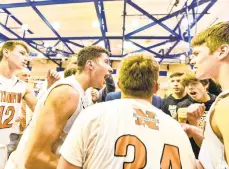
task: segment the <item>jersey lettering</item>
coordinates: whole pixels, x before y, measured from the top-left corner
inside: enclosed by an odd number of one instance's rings
[[[6,110],[5,111],[5,106],[0,106],[0,129],[8,128],[12,127],[12,123],[10,123],[13,118],[15,114],[15,110],[13,106],[8,106]],[[5,115],[10,117],[6,118],[2,123],[2,120]]]
[[[156,118],[155,120],[155,113],[146,111],[146,113],[142,112],[143,111],[139,109],[135,109],[136,114],[134,114],[134,117],[138,118],[135,120],[135,124],[139,125],[143,125],[143,126],[147,125],[150,128],[156,130],[158,130],[158,126],[157,126],[159,122]]]
[[[147,159],[147,151],[146,147],[142,141],[137,137],[133,135],[123,135],[117,139],[115,145],[115,151],[114,156],[119,157],[126,157],[127,155],[127,150],[130,145],[134,146],[135,151],[134,156],[134,158],[132,162],[124,162],[123,165],[123,169],[142,169],[146,166],[147,160],[151,161],[149,160],[151,159]],[[160,163],[161,169],[182,169],[182,167],[180,157],[179,148],[175,146],[171,145],[165,144],[163,150],[161,159]]]

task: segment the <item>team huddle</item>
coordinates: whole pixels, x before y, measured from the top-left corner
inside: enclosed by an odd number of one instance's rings
[[[107,78],[111,76],[112,70],[109,59],[109,52],[102,47],[94,46],[89,46],[82,49],[77,53],[76,60],[70,62],[65,71],[65,78],[60,78],[57,74],[50,72],[50,76],[47,80],[47,89],[37,98],[32,88],[20,77],[18,72],[26,68],[29,58],[29,49],[26,44],[21,41],[5,41],[0,50],[0,169],[136,169],[214,169],[229,169],[229,114],[227,109],[229,102],[229,84],[228,80],[229,68],[229,22],[222,22],[212,26],[200,33],[192,39],[192,63],[196,70],[195,75],[183,81],[184,86],[190,86],[190,78],[204,86],[209,82],[204,79],[213,79],[221,85],[223,91],[215,98],[206,92],[202,94],[211,100],[211,105],[208,109],[202,104],[196,104],[187,110],[186,106],[192,104],[185,101],[178,105],[181,109],[174,108],[172,104],[168,104],[160,109],[152,104],[154,100],[154,95],[158,89],[160,65],[153,56],[143,53],[137,53],[123,58],[118,79],[118,86],[121,91],[121,99],[99,103],[89,106],[85,102],[85,91],[89,88],[103,88]],[[182,116],[182,110],[188,111],[188,121],[178,123],[178,116]],[[27,120],[23,112],[26,105],[32,110],[31,119]],[[190,89],[189,95],[197,97],[194,91]],[[193,146],[197,147],[198,154],[194,151]],[[200,119],[205,113],[207,118]]]

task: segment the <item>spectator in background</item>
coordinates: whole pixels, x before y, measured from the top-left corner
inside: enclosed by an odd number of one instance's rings
[[[176,118],[177,114],[176,115],[177,105],[178,103],[183,101],[183,100],[187,99],[188,96],[185,90],[185,88],[181,83],[182,79],[182,75],[185,73],[177,72],[176,73],[172,73],[169,77],[169,85],[172,90],[172,92],[168,97],[163,99],[162,106],[162,111],[171,116],[174,118]]]
[[[201,142],[202,144],[202,139],[196,139],[196,135],[195,130],[193,127],[194,126],[201,128],[203,128],[204,124],[206,120],[206,116],[208,112],[208,111],[215,100],[216,96],[212,94],[208,93],[209,80],[200,80],[195,77],[195,74],[185,74],[183,80],[182,78],[182,83],[185,87],[189,97],[181,102],[177,104],[177,109],[179,112],[179,108],[187,108],[187,110],[190,110],[191,106],[195,106],[193,104],[203,104],[205,105],[202,105],[205,110],[201,118],[199,119],[193,118],[191,114],[187,112],[188,120],[188,124],[183,124],[187,126],[185,126],[186,132],[189,133],[190,141],[192,145],[193,150],[196,157],[197,158],[198,158]],[[202,136],[202,131],[201,134]]]
[[[115,100],[117,99],[121,99],[121,91],[116,91],[118,92],[114,92],[108,93],[106,98],[105,101]],[[153,95],[152,98],[152,105],[153,105],[159,109],[161,109],[162,102],[162,98],[161,100],[160,96]]]

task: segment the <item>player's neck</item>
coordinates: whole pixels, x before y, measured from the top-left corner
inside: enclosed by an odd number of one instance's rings
[[[225,64],[221,66],[219,71],[218,76],[219,77],[215,78],[217,82],[221,85],[223,91],[228,90],[229,90],[229,82],[228,78],[229,70],[229,65],[227,64]]]
[[[90,86],[89,85],[90,79],[87,77],[88,76],[83,73],[76,73],[75,76],[76,79],[80,84],[84,91],[86,91]]]
[[[3,60],[1,63],[0,61],[0,74],[5,77],[10,79],[10,77],[11,79],[14,74],[14,70],[13,72],[9,67],[7,62],[6,64]]]
[[[152,97],[146,98],[142,98],[134,96],[126,95],[122,92],[121,94],[121,98],[125,98],[134,99],[139,99],[147,101],[147,102],[152,103]]]

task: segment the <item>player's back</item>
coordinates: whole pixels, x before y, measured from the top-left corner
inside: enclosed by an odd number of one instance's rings
[[[83,168],[86,169],[121,169],[125,168],[134,169],[142,168],[147,169],[154,169],[159,168],[164,169],[173,168],[180,169],[178,168],[192,169],[196,167],[195,158],[188,138],[177,122],[165,114],[160,110],[154,107],[148,102],[144,100],[132,99],[121,99],[92,106],[85,110],[86,111],[80,114],[88,119],[84,118],[87,123],[87,139],[85,147],[86,153],[84,156],[85,161]]]

